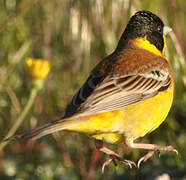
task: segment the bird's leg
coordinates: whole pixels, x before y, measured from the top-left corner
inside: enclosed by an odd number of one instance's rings
[[[145,149],[148,150],[148,154],[147,152],[143,157],[142,156],[139,160],[137,164],[138,169],[140,165],[143,162],[147,161],[154,153],[155,152],[157,152],[160,156],[160,151],[169,152],[176,152],[174,153],[178,154],[178,151],[174,148],[171,146],[160,146],[153,144],[148,144],[138,143],[128,142],[127,145],[128,146],[131,148],[141,149]]]
[[[118,161],[130,167],[131,169],[133,165],[134,166],[136,167],[136,166],[135,162],[128,160],[124,159],[118,155],[118,154],[111,150],[103,146],[103,142],[101,141],[96,140],[96,148],[100,151],[108,155],[110,157],[107,161],[106,160],[102,166],[102,174],[104,171],[105,166],[109,165],[112,161],[116,167],[117,165],[116,161]]]

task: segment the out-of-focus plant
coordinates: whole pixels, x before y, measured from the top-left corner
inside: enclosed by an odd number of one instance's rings
[[[30,90],[30,95],[26,104],[23,110],[20,115],[15,122],[5,137],[5,139],[14,134],[19,127],[29,111],[32,106],[32,105],[39,90],[41,90],[43,86],[44,81],[50,70],[51,66],[50,62],[47,60],[38,59],[28,58],[26,62],[27,64],[29,75],[31,76],[33,85],[31,91]],[[0,150],[2,150],[8,143],[8,141],[4,142],[1,142],[0,146]]]
[[[85,180],[112,179],[153,179],[163,174],[168,174],[171,179],[179,180],[186,178],[186,154],[185,150],[186,128],[186,64],[185,56],[186,52],[186,15],[185,11],[186,7],[186,0],[150,0],[133,1],[127,0],[98,0],[94,1],[83,0],[79,1],[75,0],[47,0],[43,1],[37,0],[32,1],[28,0],[21,1],[13,0],[7,0],[5,1],[0,1],[0,138],[3,139],[11,127],[13,127],[28,102],[30,98],[32,89],[42,83],[36,83],[41,80],[32,81],[35,86],[30,87],[24,60],[27,56],[36,57],[42,57],[45,59],[52,59],[53,69],[54,70],[45,82],[45,88],[37,95],[31,109],[22,122],[19,127],[20,131],[35,127],[36,123],[43,124],[53,120],[57,117],[62,116],[66,106],[70,101],[75,92],[79,89],[88,76],[92,68],[102,59],[113,51],[125,26],[128,21],[130,16],[139,10],[145,9],[153,12],[162,18],[163,22],[174,30],[167,39],[167,48],[166,55],[170,61],[174,72],[175,80],[175,96],[173,105],[166,121],[155,131],[139,140],[141,142],[153,143],[161,145],[166,145],[170,144],[177,148],[181,156],[177,157],[171,154],[164,154],[159,158],[155,156],[137,170],[130,170],[120,164],[115,168],[114,164],[107,167],[104,174],[101,174],[101,165],[105,160],[106,156],[102,156],[95,148],[91,139],[83,135],[70,132],[62,132],[62,136],[58,137],[56,142],[51,136],[45,137],[34,143],[31,150],[28,142],[18,142],[10,143],[1,155],[0,168],[0,179],[27,179],[31,180],[40,179],[69,179],[76,180],[81,179]],[[123,147],[123,143],[118,145],[113,145],[111,148],[126,158],[136,160],[145,152],[136,150],[130,150]]]

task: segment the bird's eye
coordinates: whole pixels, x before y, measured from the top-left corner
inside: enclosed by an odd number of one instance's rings
[[[157,28],[158,32],[162,33],[162,30],[161,26],[157,26],[159,27]]]

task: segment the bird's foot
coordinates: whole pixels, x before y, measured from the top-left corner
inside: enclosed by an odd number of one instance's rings
[[[151,159],[151,157],[154,153],[158,153],[158,154],[160,158],[160,153],[161,151],[168,152],[175,152],[178,156],[178,151],[174,148],[171,146],[163,146],[153,145],[153,148],[148,151],[148,153],[147,153],[142,157],[140,158],[137,164],[138,169],[139,168],[141,163],[147,161],[150,157]],[[150,146],[152,146],[151,143]]]
[[[105,147],[103,147],[99,149],[100,151],[108,155],[109,155],[110,158],[106,161],[103,163],[102,168],[102,173],[103,173],[106,166],[109,165],[112,161],[116,167],[117,165],[117,161],[118,161],[126,165],[127,167],[128,165],[131,169],[133,166],[136,167],[136,163],[132,161],[124,159],[118,155],[118,154],[111,150]]]

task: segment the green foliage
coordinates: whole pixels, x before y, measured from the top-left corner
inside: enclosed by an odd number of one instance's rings
[[[142,165],[140,169],[129,169],[121,164],[116,168],[112,165],[106,168],[104,174],[101,174],[101,166],[107,156],[102,156],[94,147],[93,140],[83,135],[72,133],[62,132],[60,136],[53,136],[45,137],[33,144],[28,142],[14,142],[8,145],[1,153],[0,170],[0,179],[6,180],[11,179],[20,180],[27,179],[31,180],[62,179],[66,180],[91,179],[117,179],[154,179],[158,176],[164,174],[168,174],[171,179],[182,179],[186,178],[186,151],[186,131],[186,63],[185,59],[186,49],[186,26],[185,15],[186,3],[184,0],[177,1],[173,0],[150,0],[134,1],[122,0],[116,1],[112,0],[104,1],[99,0],[95,1],[79,0],[49,0],[41,1],[37,0],[29,1],[8,0],[4,1],[0,1],[0,92],[1,96],[0,101],[0,136],[2,140],[9,130],[13,125],[23,109],[28,99],[31,88],[31,81],[27,74],[26,67],[25,58],[30,57],[47,59],[51,61],[52,67],[51,71],[45,83],[45,88],[40,92],[35,101],[33,107],[24,120],[19,129],[21,131],[43,124],[63,115],[65,107],[79,87],[83,84],[92,68],[104,57],[113,51],[117,44],[119,38],[129,18],[135,11],[143,9],[148,9],[159,15],[167,24],[172,26],[174,33],[168,39],[168,47],[166,53],[172,65],[176,80],[175,97],[174,104],[166,121],[162,126],[152,133],[137,141],[166,145],[171,144],[181,152],[179,156],[169,153],[162,154],[160,158],[156,155],[150,160]],[[112,145],[111,148],[121,153],[125,157],[136,161],[146,152],[135,150],[126,150],[121,143],[120,145]]]

